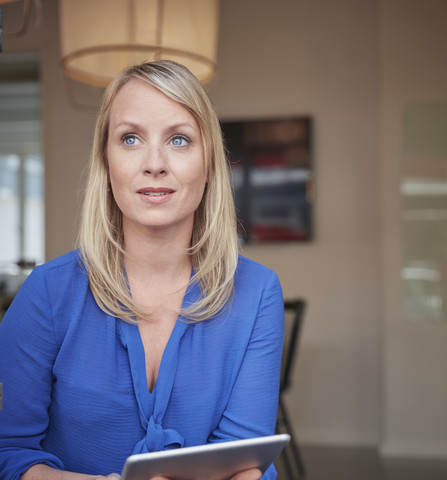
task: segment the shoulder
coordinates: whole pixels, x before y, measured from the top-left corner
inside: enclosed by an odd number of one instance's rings
[[[35,267],[20,289],[13,303],[16,316],[22,316],[26,310],[29,319],[41,328],[54,329],[56,337],[60,343],[70,325],[75,325],[83,319],[95,314],[98,309],[90,290],[88,276],[78,251],[72,251]]]
[[[57,279],[62,280],[66,277],[72,277],[78,275],[86,275],[85,267],[84,267],[78,250],[74,250],[35,267],[31,273],[30,277],[54,277]]]
[[[284,304],[282,288],[277,275],[273,270],[244,256],[240,256],[234,279],[234,291],[231,303],[231,312],[228,316],[228,323],[233,333],[237,331],[240,338],[245,340],[269,337],[272,344],[281,345],[284,319]],[[241,336],[241,332],[245,332],[248,337]]]
[[[276,273],[271,269],[261,264],[243,256],[239,256],[239,260],[234,279],[234,300],[235,304],[243,307],[251,305],[251,308],[258,309],[266,304],[273,304],[277,305],[280,311],[283,307],[283,296],[281,284]]]
[[[82,264],[80,254],[78,250],[74,250],[64,254],[36,267],[36,268],[45,270],[49,271],[54,270],[58,270],[62,271],[67,269],[70,270],[74,266],[78,269]]]
[[[18,328],[23,328],[34,332],[43,332],[47,335],[53,335],[56,331],[56,337],[62,336],[71,315],[75,308],[82,308],[82,296],[84,291],[84,298],[88,292],[88,278],[83,269],[78,253],[74,251],[35,267],[23,284],[7,312],[8,320]]]
[[[236,283],[248,281],[258,283],[260,282],[265,284],[267,282],[279,283],[278,277],[275,271],[255,261],[241,255],[239,255],[238,260],[237,268],[235,274],[235,281]]]
[[[22,288],[29,291],[37,290],[41,297],[46,291],[48,297],[59,297],[62,293],[70,294],[82,285],[88,285],[88,277],[82,262],[78,251],[75,250],[35,267],[25,282]]]

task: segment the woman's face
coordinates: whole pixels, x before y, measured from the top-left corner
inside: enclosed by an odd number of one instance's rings
[[[198,125],[193,116],[182,106],[142,80],[132,79],[119,90],[111,106],[107,151],[109,177],[114,198],[123,215],[123,225],[125,234],[143,229],[163,229],[177,235],[181,230],[191,236],[195,209],[199,206],[203,195],[207,177],[205,169],[201,133]]]

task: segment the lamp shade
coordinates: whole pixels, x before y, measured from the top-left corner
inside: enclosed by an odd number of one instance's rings
[[[69,77],[75,80],[104,88],[116,74],[127,66],[157,59],[167,59],[179,62],[188,68],[204,83],[210,80],[215,73],[218,30],[218,0],[60,0],[60,24],[61,58],[63,72]]]

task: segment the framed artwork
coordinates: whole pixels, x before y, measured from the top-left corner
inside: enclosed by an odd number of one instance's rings
[[[303,242],[311,240],[313,236],[312,208],[313,204],[313,179],[311,147],[312,139],[312,120],[308,117],[240,121],[222,121],[222,128],[231,168],[233,187],[238,218],[239,238],[242,243],[288,242]]]

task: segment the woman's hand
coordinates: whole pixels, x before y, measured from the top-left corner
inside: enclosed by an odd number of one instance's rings
[[[239,473],[234,476],[233,476],[231,480],[258,480],[261,478],[262,474],[260,470],[256,468],[252,468],[254,469],[247,470]],[[153,477],[148,480],[170,480],[165,477],[161,477],[157,476],[158,477]]]
[[[118,480],[120,479],[120,475],[116,474],[110,474],[106,476],[99,476],[93,477],[93,480]]]
[[[120,480],[120,475],[115,473],[104,476],[91,475],[62,471],[43,464],[35,464],[28,469],[21,477],[21,480]]]
[[[252,468],[254,469],[247,470],[239,473],[234,476],[233,476],[231,480],[258,480],[261,478],[262,474],[260,470],[256,468]]]

